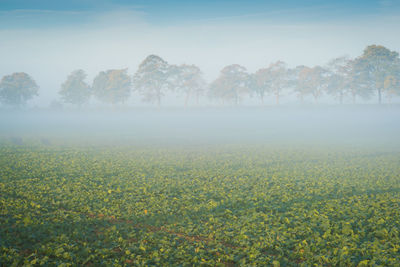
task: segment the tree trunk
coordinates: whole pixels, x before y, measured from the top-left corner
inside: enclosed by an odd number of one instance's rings
[[[353,105],[357,104],[356,103],[356,94],[354,93],[352,93]]]
[[[382,102],[382,95],[381,88],[378,88],[378,96],[379,102],[377,103],[381,104]]]
[[[199,94],[200,93],[196,92],[196,106],[200,105],[199,104]]]
[[[343,103],[343,93],[344,92],[340,91],[339,102],[340,100],[340,105],[344,104]]]
[[[184,107],[187,108],[189,99],[190,97],[190,91],[188,92],[187,93],[185,97],[185,100]]]
[[[239,106],[238,105],[239,100],[238,99],[238,95],[239,94],[235,93],[235,107]]]
[[[276,94],[276,104],[279,105],[280,98],[279,91],[277,91]]]
[[[262,94],[260,95],[261,101],[261,105],[264,106],[264,94]]]
[[[157,108],[160,109],[161,103],[161,96],[159,95],[157,95]]]

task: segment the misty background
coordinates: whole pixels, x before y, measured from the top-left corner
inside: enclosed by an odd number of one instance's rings
[[[50,112],[42,110],[34,112],[26,112],[0,113],[0,140],[1,144],[32,145],[44,145],[48,146],[61,145],[72,145],[76,144],[94,146],[165,146],[197,146],[206,147],[218,145],[263,145],[285,147],[312,147],[327,146],[333,148],[343,147],[358,148],[368,148],[388,150],[398,150],[400,146],[400,107],[380,107],[366,105],[366,106],[344,108],[336,106],[327,107],[277,108],[228,108],[190,109],[185,112],[181,109],[162,109],[164,110],[145,109],[126,111],[115,111],[103,110],[80,112]]]
[[[333,97],[322,96],[319,104],[315,104],[310,96],[301,106],[296,96],[283,92],[281,106],[272,106],[275,100],[273,95],[266,95],[265,106],[260,106],[258,99],[245,96],[239,107],[229,106],[222,108],[202,95],[199,105],[183,110],[184,95],[169,93],[163,98],[161,109],[156,109],[153,104],[144,103],[139,92],[132,92],[127,101],[117,107],[102,105],[94,98],[81,110],[67,105],[62,109],[51,104],[61,102],[59,93],[63,84],[72,71],[82,69],[87,73],[86,82],[91,84],[99,72],[111,69],[126,69],[130,77],[135,74],[140,63],[149,55],[157,55],[172,65],[195,64],[200,68],[208,84],[215,80],[226,65],[241,64],[250,74],[279,60],[286,62],[288,67],[326,65],[331,59],[343,56],[354,58],[360,56],[365,48],[372,44],[379,44],[393,51],[400,51],[400,36],[397,29],[400,24],[400,2],[387,0],[348,1],[269,1],[200,1],[107,1],[46,1],[0,0],[0,77],[17,72],[26,72],[37,82],[39,94],[32,99],[24,110],[6,109],[0,111],[0,142],[23,144],[27,142],[50,145],[77,142],[92,144],[192,144],[203,145],[239,143],[294,144],[371,145],[399,148],[400,108],[396,103],[378,106],[375,95],[368,100],[359,100],[364,105],[352,105],[348,97],[341,106]]]
[[[159,55],[170,64],[195,64],[200,67],[207,82],[214,80],[224,66],[231,64],[241,64],[251,73],[278,60],[286,62],[288,67],[324,65],[332,58],[345,55],[352,57],[359,56],[367,45],[377,43],[396,51],[400,51],[400,38],[397,27],[400,23],[400,2],[384,0],[352,1],[268,1],[228,1],[224,0],[195,2],[181,1],[72,1],[64,2],[42,1],[2,0],[0,6],[0,77],[15,72],[25,72],[32,76],[40,87],[39,96],[30,101],[30,106],[46,107],[54,100],[59,99],[58,93],[61,85],[74,69],[83,69],[88,75],[87,80],[90,84],[96,75],[103,70],[128,68],[128,73],[132,76],[146,56],[153,54]],[[163,104],[167,106],[181,105],[182,100],[168,95]],[[137,93],[133,93],[127,104],[138,106],[144,105]],[[293,96],[282,101],[293,102]]]

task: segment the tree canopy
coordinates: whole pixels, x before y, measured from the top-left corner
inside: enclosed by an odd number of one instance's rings
[[[82,70],[74,70],[67,78],[67,79],[61,86],[60,94],[62,99],[65,103],[68,103],[76,105],[80,107],[88,101],[90,97],[91,93],[91,89],[89,85],[85,81],[87,74]]]
[[[344,104],[343,103],[344,96],[348,94],[349,90],[350,77],[351,73],[351,62],[349,58],[345,56],[341,56],[343,57],[338,57],[331,60],[327,65],[327,93],[337,99],[338,99],[340,104]]]
[[[92,87],[94,95],[101,101],[107,103],[114,104],[121,103],[127,100],[130,95],[131,91],[131,79],[127,73],[127,69],[114,69],[105,71],[101,71],[95,78],[93,82],[93,87]]]
[[[172,88],[172,83],[171,79],[173,75],[172,76],[171,68],[167,62],[160,57],[156,55],[150,55],[139,65],[138,69],[133,78],[135,88],[143,97],[144,101],[152,103],[156,103],[158,107],[161,105],[161,100],[165,93]]]
[[[188,104],[189,98],[195,96],[197,103],[199,95],[203,93],[205,86],[205,82],[202,76],[202,73],[199,67],[192,65],[182,64],[184,65],[176,66],[175,69],[177,75],[174,86],[177,90],[185,95],[185,108]]]
[[[268,67],[271,83],[271,93],[275,96],[276,100],[276,104],[279,104],[282,91],[287,85],[288,80],[287,79],[287,64],[282,61],[278,61],[274,63],[273,63]]]
[[[368,87],[372,90],[376,90],[378,95],[378,100],[379,104],[382,103],[382,95],[384,91],[385,87],[385,79],[389,76],[398,74],[399,66],[400,64],[399,53],[395,51],[392,51],[383,46],[377,45],[371,45],[366,48],[361,56],[356,59],[356,64],[362,73],[363,79],[367,87]]]
[[[219,98],[225,101],[225,100],[233,102],[236,105],[238,105],[240,100],[243,95],[249,91],[248,80],[249,77],[245,67],[237,64],[233,64],[225,67],[221,70],[219,77],[210,85],[210,97]]]
[[[361,55],[355,58],[344,56],[337,57],[331,60],[327,64],[318,66],[309,66],[301,65],[291,68],[283,61],[276,61],[251,73],[247,72],[246,68],[238,64],[227,65],[220,72],[218,78],[206,84],[201,67],[191,64],[172,65],[159,56],[150,54],[141,62],[133,76],[128,75],[128,69],[113,69],[100,72],[93,81],[92,86],[88,85],[85,80],[87,76],[84,70],[76,70],[69,74],[66,80],[62,84],[59,92],[62,101],[80,107],[88,101],[92,94],[100,101],[114,105],[125,102],[130,96],[132,89],[140,94],[144,102],[154,103],[160,108],[162,100],[169,92],[184,98],[185,108],[191,100],[198,102],[200,96],[205,95],[212,99],[237,105],[248,97],[257,97],[263,106],[265,100],[279,104],[283,96],[289,96],[289,102],[296,95],[302,104],[312,99],[316,103],[329,97],[341,104],[352,101],[354,105],[359,98],[367,100],[374,96],[378,96],[378,103],[395,101],[400,94],[400,62],[399,53],[380,45],[371,45],[366,47]],[[26,73],[20,72],[4,76],[0,83],[0,102],[6,105],[15,106],[21,106],[38,94],[38,87],[33,79]]]
[[[33,97],[38,95],[38,90],[39,88],[35,81],[26,73],[22,72],[18,72],[10,75],[7,75],[3,77],[0,83],[0,101],[5,104],[11,106],[22,106],[26,104],[28,100],[32,99]]]

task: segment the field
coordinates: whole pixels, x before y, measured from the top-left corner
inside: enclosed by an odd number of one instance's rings
[[[16,145],[3,143],[0,148],[0,261],[2,266],[54,266],[102,266],[106,265],[163,266],[299,266],[400,266],[400,151],[395,149],[335,147],[323,147],[255,145],[175,146],[71,146],[34,144]]]

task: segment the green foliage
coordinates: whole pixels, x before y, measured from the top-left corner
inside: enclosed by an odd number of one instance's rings
[[[400,61],[398,52],[392,51],[383,46],[375,45],[370,45],[364,50],[363,55],[359,57],[355,60],[356,68],[359,69],[363,76],[363,82],[366,88],[369,88],[373,90],[377,90],[379,101],[381,104],[383,91],[385,88],[385,81],[388,76],[397,76],[400,64]]]
[[[143,97],[145,102],[157,103],[158,108],[161,104],[161,100],[167,91],[173,89],[173,83],[171,78],[175,75],[175,68],[172,68],[168,63],[158,56],[154,55],[150,55],[139,65],[138,69],[133,78],[135,89],[139,91]]]
[[[38,95],[38,87],[34,80],[27,74],[23,72],[15,73],[8,75],[3,77],[0,83],[0,102],[1,102],[7,105],[16,106],[21,106],[25,105],[27,101]]]
[[[60,92],[59,92],[64,102],[73,104],[78,106],[82,106],[84,104],[88,101],[91,94],[91,90],[89,85],[85,81],[86,77],[87,77],[86,73],[82,70],[76,70],[71,73],[68,77],[66,81],[62,84]]]
[[[201,72],[200,68],[194,65],[189,65],[183,64],[179,66],[171,66],[171,75],[176,76],[173,82],[174,87],[179,91],[183,92],[185,95],[185,108],[188,104],[189,99],[192,95],[196,97],[196,102],[198,102],[198,97],[202,94],[205,87],[205,82],[202,76],[202,72]]]
[[[249,89],[249,76],[246,70],[246,68],[237,64],[233,64],[225,67],[221,71],[219,77],[211,83],[210,88],[209,96],[212,98],[222,99],[224,101],[228,101],[233,102],[236,106],[244,94],[248,93]]]
[[[288,149],[258,146],[233,146],[195,148],[85,147],[20,146],[1,145],[0,152],[0,261],[4,266],[38,265],[77,266],[87,265],[96,266],[123,265],[144,266],[154,265],[161,266],[396,266],[400,264],[400,155],[397,151],[342,149]]]

